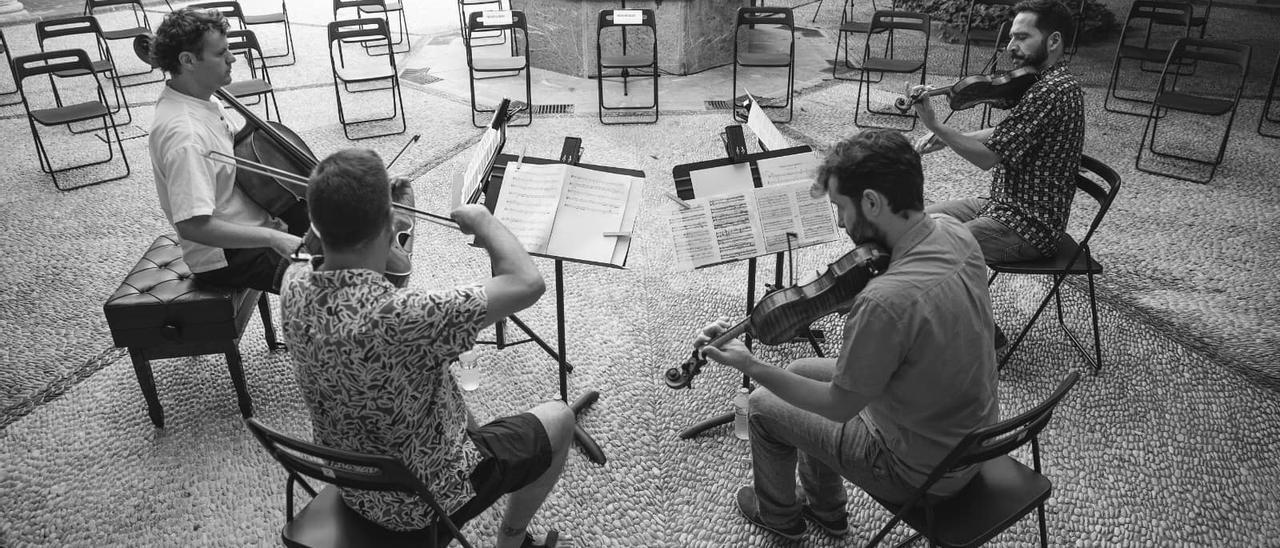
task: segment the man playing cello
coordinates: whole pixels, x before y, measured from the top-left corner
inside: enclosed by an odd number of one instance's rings
[[[1006,118],[994,127],[964,134],[939,122],[928,99],[915,103],[914,108],[924,126],[933,133],[916,146],[924,154],[947,146],[967,161],[985,170],[992,170],[990,196],[947,201],[929,206],[925,212],[951,215],[964,223],[974,234],[988,263],[1033,260],[1055,256],[1057,241],[1066,226],[1075,187],[1085,129],[1083,91],[1063,59],[1066,37],[1073,34],[1074,22],[1070,10],[1058,0],[1024,0],[1016,5],[1007,52],[1024,66],[1036,67],[1041,79],[1030,88]]]
[[[152,62],[170,75],[156,105],[155,118],[150,131],[149,148],[160,206],[180,239],[184,260],[199,281],[234,287],[246,287],[278,293],[288,256],[298,249],[309,225],[305,203],[300,202],[278,220],[253,201],[235,184],[236,166],[214,161],[204,155],[211,150],[234,156],[232,132],[219,104],[210,99],[216,90],[231,82],[231,67],[235,59],[229,50],[226,34],[229,24],[219,12],[184,8],[170,13],[156,31],[151,50]]]

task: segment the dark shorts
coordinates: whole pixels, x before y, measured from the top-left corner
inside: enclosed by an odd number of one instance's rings
[[[471,438],[484,458],[469,477],[477,495],[450,516],[457,526],[461,527],[496,502],[503,495],[523,488],[541,477],[551,467],[552,449],[548,435],[540,420],[534,415],[528,412],[497,419],[469,432]]]
[[[210,271],[195,273],[195,277],[199,282],[235,288],[251,288],[278,294],[284,273],[289,263],[288,258],[280,255],[270,248],[249,248],[245,249],[223,249],[228,266]]]

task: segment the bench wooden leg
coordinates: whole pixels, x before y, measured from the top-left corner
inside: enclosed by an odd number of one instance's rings
[[[129,348],[130,355],[141,390],[148,407],[148,413],[154,425],[158,428],[164,428],[164,413],[159,401],[149,360],[141,350]]]
[[[236,392],[241,413],[244,418],[249,418],[253,416],[252,404],[250,395],[248,391],[243,370],[241,356],[235,342],[231,342],[231,346],[225,354],[228,365],[229,372]]]
[[[262,292],[258,301],[258,308],[260,317],[263,324],[265,336],[269,351],[285,350],[287,348],[285,344],[278,341],[273,324],[267,292]]]

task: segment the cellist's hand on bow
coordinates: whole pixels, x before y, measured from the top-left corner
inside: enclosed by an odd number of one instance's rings
[[[707,344],[732,326],[728,318],[722,317],[716,321],[704,327],[694,342],[694,347],[701,350],[704,356],[717,362],[745,372],[746,368],[757,360],[742,341],[736,338],[730,340],[717,347]]]
[[[461,232],[468,235],[477,236],[473,246],[484,247],[483,237],[486,225],[495,220],[487,208],[479,204],[465,204],[458,207],[451,212],[450,216],[458,225]]]

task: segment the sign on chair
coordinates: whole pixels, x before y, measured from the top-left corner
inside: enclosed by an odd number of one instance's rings
[[[494,26],[509,25],[513,23],[513,15],[511,10],[487,10],[483,12],[481,20],[485,26]]]
[[[614,24],[621,25],[638,25],[643,24],[643,14],[642,10],[613,10],[613,18]]]

